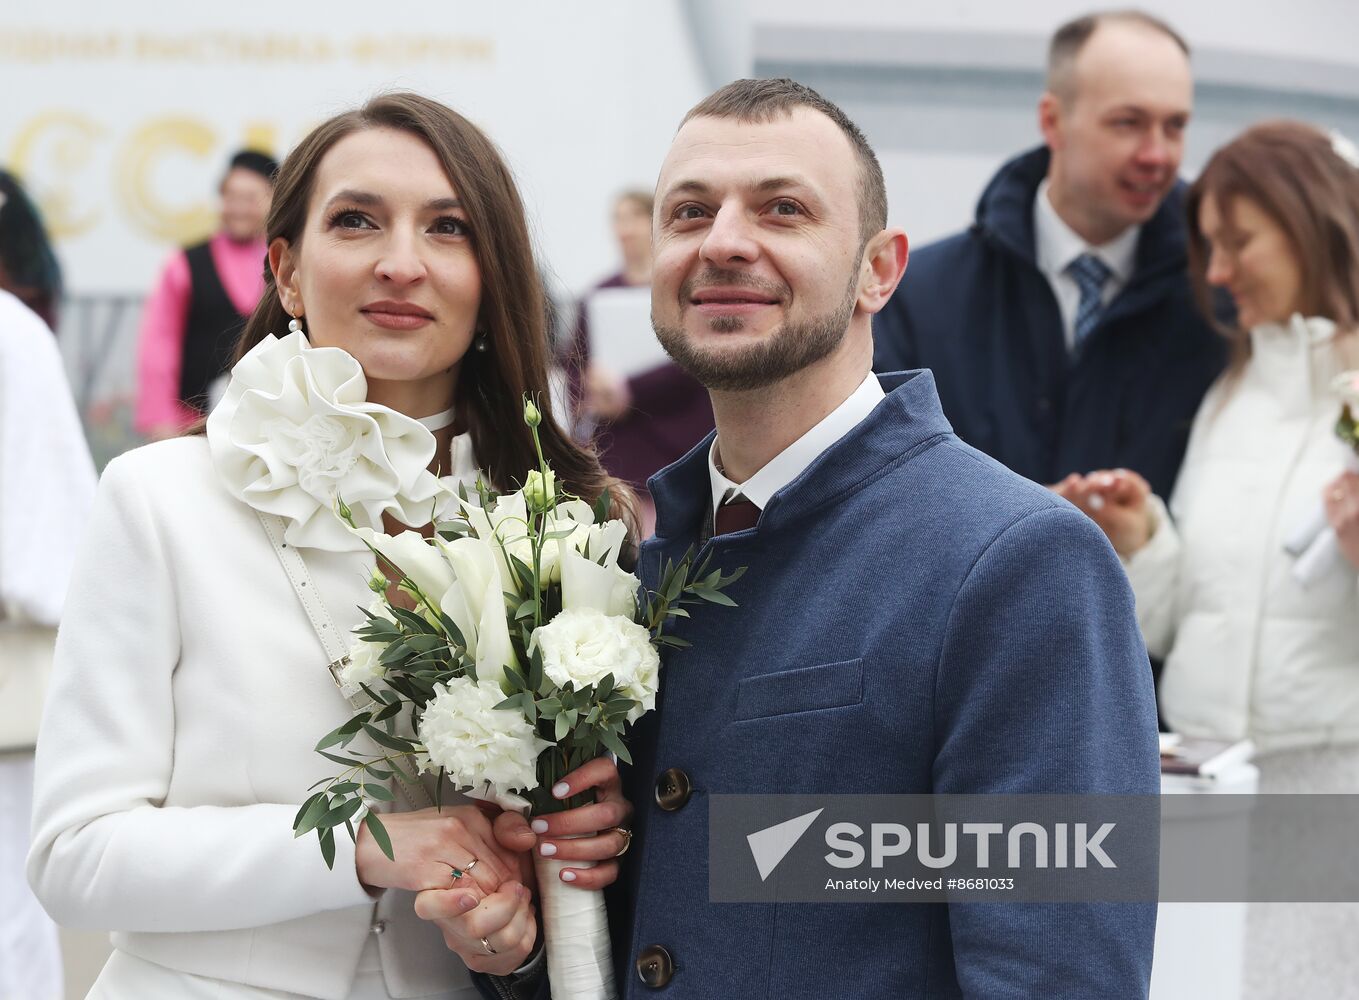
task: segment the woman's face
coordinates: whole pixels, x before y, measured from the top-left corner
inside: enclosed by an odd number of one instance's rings
[[[1297,257],[1284,230],[1252,200],[1240,196],[1230,202],[1230,218],[1224,218],[1222,207],[1211,194],[1206,194],[1200,204],[1198,223],[1209,252],[1206,280],[1214,286],[1226,289],[1234,300],[1240,326],[1247,330],[1265,323],[1283,323],[1300,308],[1302,277]]]
[[[302,238],[295,246],[276,238],[269,250],[283,306],[293,315],[303,314],[311,345],[342,347],[360,362],[369,383],[369,400],[386,403],[417,417],[439,412],[450,404],[460,364],[475,334],[482,284],[466,215],[436,153],[423,140],[409,132],[377,127],[348,135],[325,153],[317,169]]]

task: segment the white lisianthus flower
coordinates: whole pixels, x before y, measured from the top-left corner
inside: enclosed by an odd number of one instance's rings
[[[462,511],[478,538],[492,542],[505,591],[519,593],[520,589],[510,568],[510,557],[514,557],[531,569],[533,565],[533,546],[528,534],[529,501],[523,490],[500,496],[492,509],[488,511],[468,501],[462,501]],[[565,549],[582,550],[590,535],[593,522],[593,512],[589,505],[579,500],[569,500],[558,504],[552,514],[544,519],[544,534],[571,529],[572,533],[564,538],[547,540],[543,544],[539,561],[540,581],[544,587],[561,581],[561,552]]]
[[[532,470],[528,473],[523,489],[526,500],[533,509],[542,511],[554,499],[556,486],[555,473],[549,468],[545,476],[538,470]]]
[[[339,678],[342,693],[346,699],[360,693],[362,684],[371,684],[384,678],[386,672],[379,660],[386,646],[381,643],[359,640],[349,650],[346,663],[341,669]],[[379,597],[368,606],[369,613],[389,621],[395,621],[384,601]]]
[[[608,616],[622,616],[632,620],[635,616],[637,595],[641,585],[636,576],[611,563],[602,566],[573,550],[564,550],[561,555],[562,602],[564,610],[594,609]]]
[[[562,538],[549,540],[544,543],[540,557],[540,577],[546,584],[561,583],[562,552],[581,551],[589,538],[593,523],[593,512],[589,505],[579,500],[570,500],[558,504],[552,514],[545,521],[544,533],[548,534],[560,531],[571,530],[571,534]]]
[[[592,525],[582,533],[578,533],[572,538],[578,550],[592,561],[598,562],[599,558],[607,554],[605,565],[615,566],[627,535],[627,526],[620,520],[610,520],[598,525]]]
[[[559,687],[571,682],[577,689],[597,684],[607,674],[613,674],[616,690],[637,703],[626,717],[630,723],[654,708],[659,679],[659,658],[645,627],[622,615],[607,615],[595,608],[565,609],[551,621],[535,630],[532,639],[541,652],[545,675]]]
[[[436,687],[434,696],[426,706],[418,728],[418,735],[428,754],[426,769],[432,772],[442,767],[457,787],[475,789],[495,798],[537,787],[536,761],[541,752],[552,745],[539,737],[520,711],[494,709],[505,698],[496,684],[474,682],[463,676]]]

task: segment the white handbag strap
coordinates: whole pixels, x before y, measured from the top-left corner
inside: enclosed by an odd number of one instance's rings
[[[277,515],[256,510],[257,515],[283,567],[325,653],[328,672],[337,689],[357,713],[373,705],[373,701],[361,690],[350,696],[344,695],[341,671],[349,662],[348,651],[313,581],[300,551],[285,541],[286,523]],[[396,774],[403,777],[393,785],[414,809],[432,806],[433,802],[423,784],[405,779],[403,769],[394,769]]]
[[[340,672],[348,660],[348,653],[310,575],[308,568],[299,551],[284,540],[286,524],[278,515],[256,511],[262,525],[322,646],[327,659],[328,669],[338,688],[341,684]],[[357,697],[348,699],[355,709],[360,710],[372,702],[361,691]]]

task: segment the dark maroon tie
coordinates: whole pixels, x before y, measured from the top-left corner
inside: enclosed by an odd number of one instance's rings
[[[743,497],[736,497],[722,504],[717,511],[715,519],[715,532],[718,536],[755,527],[760,515],[760,508],[751,501]]]

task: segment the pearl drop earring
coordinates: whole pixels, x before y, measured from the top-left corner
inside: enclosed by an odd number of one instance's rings
[[[300,321],[296,316],[290,319],[288,326],[289,333],[299,333],[302,329],[302,325]]]

